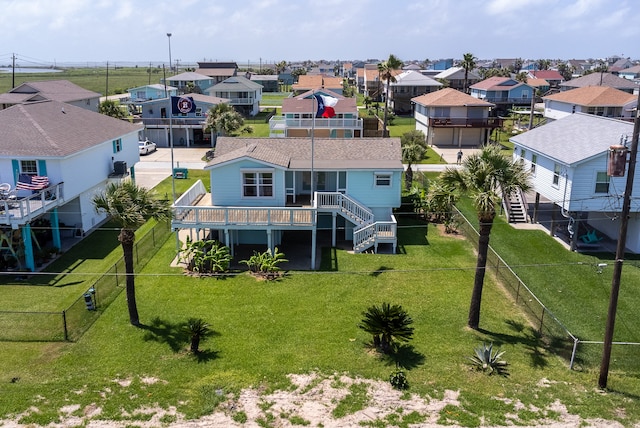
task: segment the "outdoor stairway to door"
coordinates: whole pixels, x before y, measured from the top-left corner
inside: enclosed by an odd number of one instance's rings
[[[525,198],[521,191],[515,191],[507,195],[502,195],[505,197],[503,198],[508,218],[510,223],[527,223],[528,221],[527,206]]]
[[[356,226],[353,233],[353,249],[355,253],[360,253],[373,246],[377,253],[377,247],[379,243],[392,243],[395,254],[397,240],[396,235],[397,225],[392,215],[391,221],[374,221],[375,217],[372,211],[368,208],[354,199],[340,192],[316,192],[316,205],[318,210],[336,212],[351,222]]]

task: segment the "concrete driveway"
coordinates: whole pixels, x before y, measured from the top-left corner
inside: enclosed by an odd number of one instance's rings
[[[140,157],[140,162],[136,163],[135,170],[136,184],[150,189],[154,187],[160,182],[171,175],[172,166],[171,157],[171,149],[167,148],[159,148],[154,152]],[[181,148],[173,148],[173,164],[175,168],[202,169],[206,163],[202,160],[211,147],[201,148]]]

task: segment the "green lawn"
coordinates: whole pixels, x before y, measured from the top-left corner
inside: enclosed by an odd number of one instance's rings
[[[147,417],[134,411],[142,407],[175,407],[191,418],[211,412],[223,393],[234,393],[253,384],[267,391],[288,386],[286,374],[315,372],[325,375],[336,373],[386,380],[393,367],[389,360],[377,358],[365,348],[370,338],[356,327],[366,307],[386,301],[402,305],[414,320],[415,337],[398,359],[406,369],[412,393],[441,398],[445,390],[459,390],[461,406],[444,408],[441,419],[467,426],[506,424],[506,414],[517,414],[524,422],[555,415],[544,410],[557,400],[584,417],[620,418],[625,413],[627,422],[640,420],[640,410],[628,402],[640,392],[637,372],[613,372],[609,380],[616,393],[595,394],[595,373],[589,369],[582,372],[568,371],[565,361],[549,353],[514,305],[490,279],[486,283],[480,332],[468,330],[465,326],[475,261],[472,245],[465,240],[440,234],[435,227],[417,224],[406,219],[401,222],[399,255],[354,254],[325,248],[320,272],[293,272],[278,282],[258,281],[244,273],[219,280],[190,278],[169,265],[175,253],[175,240],[170,237],[159,253],[137,276],[137,297],[143,328],[137,329],[129,325],[123,292],[77,343],[2,343],[0,357],[0,415],[17,414],[33,406],[36,395],[38,412],[24,417],[21,422],[45,424],[57,419],[60,408],[71,405],[101,407],[100,418],[128,421],[130,425]],[[492,342],[506,352],[504,357],[509,363],[510,377],[490,377],[470,371],[464,361],[481,341]],[[202,344],[203,353],[198,360],[185,353],[187,344],[178,327],[189,317],[201,317],[210,323],[217,336]],[[117,379],[132,381],[127,388],[116,383]],[[155,383],[145,383],[142,379],[158,379]]]

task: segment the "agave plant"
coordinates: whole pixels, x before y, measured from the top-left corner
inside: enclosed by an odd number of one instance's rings
[[[493,344],[489,344],[483,343],[482,345],[475,348],[475,355],[469,358],[471,364],[476,370],[485,372],[491,375],[495,373],[504,376],[508,376],[508,371],[507,369],[508,363],[501,358],[505,351],[493,351]]]

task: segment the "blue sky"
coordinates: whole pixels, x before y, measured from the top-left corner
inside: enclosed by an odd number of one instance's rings
[[[384,59],[392,53],[403,60],[449,58],[461,58],[467,51],[482,59],[521,57],[525,59],[552,58],[601,58],[617,55],[639,59],[640,25],[640,4],[635,0],[272,0],[0,0],[0,26],[3,30],[0,46],[0,65],[10,64],[13,52],[17,55],[19,64],[65,62],[168,62],[169,43],[166,33],[171,32],[171,58],[185,64],[203,60],[235,61],[241,64],[248,63],[327,59],[331,60]]]

